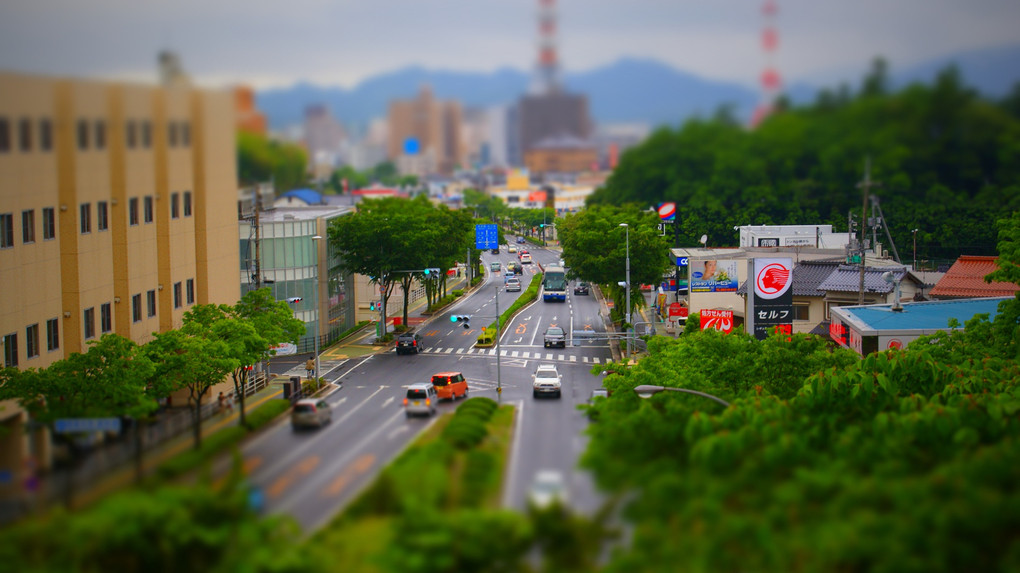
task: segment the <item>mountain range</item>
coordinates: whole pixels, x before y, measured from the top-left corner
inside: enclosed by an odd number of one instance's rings
[[[693,116],[709,116],[722,106],[730,106],[736,117],[747,120],[761,97],[758,91],[743,84],[707,79],[650,59],[624,58],[606,66],[583,72],[564,73],[564,84],[569,92],[588,94],[591,114],[597,123],[642,123],[648,125],[676,125]],[[385,116],[390,100],[412,98],[427,84],[438,98],[458,100],[464,107],[488,107],[512,104],[528,90],[531,74],[507,67],[488,73],[431,70],[413,66],[371,77],[351,89],[298,83],[293,86],[257,91],[256,104],[266,114],[273,129],[280,129],[301,123],[306,106],[324,103],[340,122],[355,129],[366,126],[372,119]],[[1020,79],[1020,44],[943,56],[902,70],[889,69],[890,85],[895,89],[914,82],[930,83],[938,72],[951,65],[958,66],[965,82],[986,97],[1000,98],[1006,95]],[[811,102],[820,89],[837,87],[798,82],[786,86],[784,93],[796,104]],[[852,89],[858,86],[871,62],[863,66],[860,75],[849,84]]]

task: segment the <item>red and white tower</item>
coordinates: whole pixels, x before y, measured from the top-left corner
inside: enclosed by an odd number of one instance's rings
[[[765,0],[762,9],[764,24],[761,39],[761,44],[765,57],[765,67],[760,78],[760,84],[762,92],[762,99],[755,111],[752,120],[752,126],[756,126],[773,111],[776,99],[782,87],[782,79],[775,66],[775,54],[778,48],[779,40],[779,34],[775,22],[778,11],[776,0]]]
[[[536,66],[533,91],[541,94],[558,92],[561,88],[559,62],[556,39],[557,31],[557,18],[555,0],[539,0],[538,27],[538,60]]]

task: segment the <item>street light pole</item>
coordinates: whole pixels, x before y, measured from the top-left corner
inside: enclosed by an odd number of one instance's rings
[[[712,400],[726,407],[731,406],[728,402],[710,394],[694,390],[683,388],[669,387],[649,385],[639,385],[633,389],[641,398],[648,398],[657,393],[664,391],[669,391],[685,393],[701,396]]]
[[[913,261],[912,270],[916,271],[916,233],[920,229],[916,228],[911,230],[913,237]]]
[[[319,235],[314,235],[312,238],[315,251],[315,276],[313,284],[313,297],[315,308],[314,352],[314,373],[315,387],[318,388],[319,380],[319,351],[320,311],[319,290],[318,286],[319,278],[319,247],[318,242],[323,238]]]
[[[631,321],[631,295],[630,287],[631,283],[630,278],[629,240],[629,227],[627,223],[622,223],[618,226],[625,228],[626,234],[626,300],[626,309],[627,337],[627,361],[629,364],[631,353],[630,327]]]

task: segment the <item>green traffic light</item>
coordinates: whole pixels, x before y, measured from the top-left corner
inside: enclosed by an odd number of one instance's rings
[[[456,315],[451,315],[451,322],[455,322],[454,323],[458,322],[459,317]]]

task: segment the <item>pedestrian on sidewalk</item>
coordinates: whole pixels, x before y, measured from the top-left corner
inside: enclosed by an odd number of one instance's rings
[[[225,408],[226,404],[226,398],[224,392],[220,391],[218,398],[217,413],[223,412]]]
[[[233,406],[235,398],[235,393],[231,391],[226,397],[225,405],[230,414],[233,414],[234,410]]]

